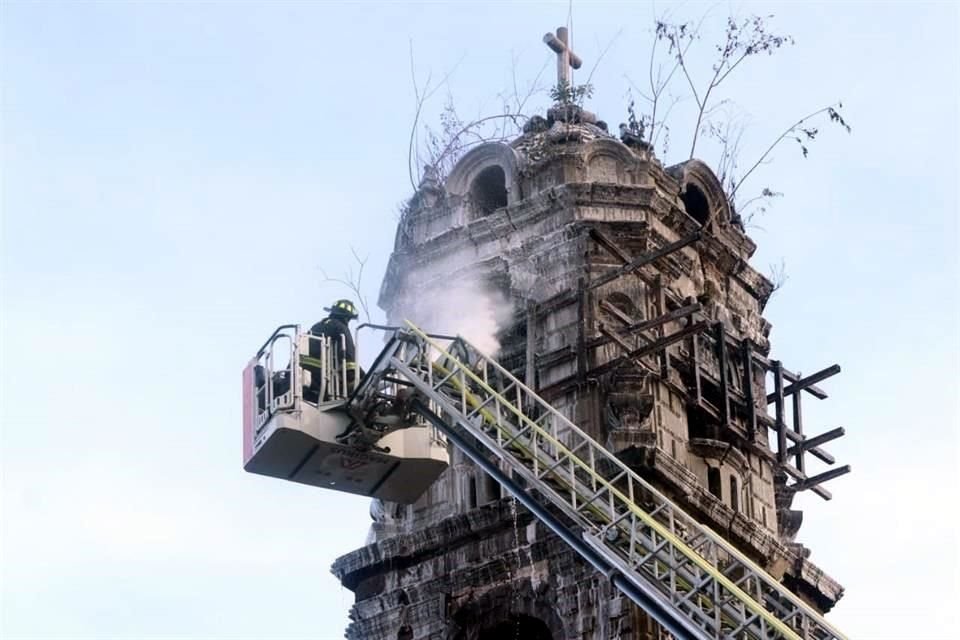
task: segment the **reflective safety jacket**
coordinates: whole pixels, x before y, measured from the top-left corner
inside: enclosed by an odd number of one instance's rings
[[[356,351],[352,336],[347,322],[337,317],[328,317],[313,325],[309,332],[314,335],[330,337],[338,360],[350,368],[356,361]],[[310,357],[321,358],[320,345],[315,341],[310,342]]]

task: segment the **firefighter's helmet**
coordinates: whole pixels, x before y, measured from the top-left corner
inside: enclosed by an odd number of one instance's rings
[[[354,319],[358,317],[358,314],[355,306],[352,301],[345,299],[341,299],[336,302],[330,307],[325,307],[324,310],[329,312],[331,316],[336,316],[345,317],[349,319]]]

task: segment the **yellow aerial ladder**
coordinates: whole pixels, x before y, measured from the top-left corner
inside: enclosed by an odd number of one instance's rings
[[[514,495],[529,510],[679,640],[738,639],[842,640],[846,638],[820,615],[709,528],[697,522],[500,365],[460,338],[439,340],[412,325],[395,331],[369,372],[350,393],[315,408],[340,426],[336,433],[316,430],[292,459],[302,471],[324,446],[335,461],[345,450],[378,466],[380,458],[390,458],[381,469],[403,466],[405,453],[391,447],[399,434],[437,444],[439,432]],[[296,408],[309,421],[313,407],[295,397],[299,390],[297,366],[290,367],[292,397],[287,409],[258,411],[263,404],[252,398],[261,387],[245,384],[246,411],[265,427]],[[268,463],[256,464],[258,454],[278,432],[261,428],[258,445],[245,446],[245,464],[248,470],[305,482],[297,473],[273,472]],[[411,439],[409,450],[430,484],[440,473],[444,459]],[[393,481],[388,472],[372,491],[334,485],[329,488],[376,495]],[[264,361],[262,352],[251,364]],[[301,356],[293,349],[293,364]],[[286,430],[297,430],[288,420]],[[302,346],[303,337],[292,340]]]

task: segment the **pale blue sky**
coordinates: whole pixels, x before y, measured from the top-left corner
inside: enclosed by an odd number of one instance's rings
[[[351,244],[370,257],[365,288],[373,299],[392,243],[397,204],[410,194],[405,155],[413,104],[407,52],[412,38],[421,74],[442,75],[461,59],[449,87],[464,114],[491,113],[510,84],[511,52],[525,81],[551,60],[540,36],[567,20],[567,4],[340,5],[317,3],[6,3],[0,9],[2,84],[2,601],[0,633],[4,638],[341,638],[351,597],[327,572],[333,558],[363,544],[368,521],[366,500],[242,473],[240,466],[239,370],[276,324],[313,321],[343,289],[322,281],[321,269],[337,273],[349,262]],[[786,146],[753,182],[786,193],[755,230],[758,269],[785,258],[790,279],[769,305],[774,353],[789,366],[809,372],[839,361],[845,372],[823,385],[832,396],[804,414],[810,427],[845,426],[849,435],[831,448],[855,472],[830,484],[835,501],[801,500],[808,513],[799,538],[814,549],[813,559],[848,588],[831,619],[855,638],[953,638],[957,622],[958,140],[958,13],[955,3],[657,4],[680,16],[774,13],[773,27],[796,37],[797,46],[752,64],[724,89],[752,114],[745,155],[754,155],[797,115],[842,98],[853,135],[825,125],[807,160]],[[614,126],[625,119],[626,74],[640,81],[649,51],[651,5],[574,3],[574,47],[590,68],[605,43],[623,30],[593,77],[591,109]],[[688,103],[678,106],[667,163],[682,160],[691,126]]]

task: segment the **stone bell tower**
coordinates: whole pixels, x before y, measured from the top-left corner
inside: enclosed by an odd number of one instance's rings
[[[413,313],[409,302],[440,299],[459,286],[500,301],[497,360],[696,518],[720,534],[820,612],[831,609],[843,588],[809,560],[810,551],[794,541],[803,513],[790,508],[795,493],[808,489],[830,499],[822,483],[849,470],[845,465],[811,476],[805,467],[810,455],[831,466],[835,460],[818,446],[843,434],[840,428],[811,438],[803,432],[801,396],[827,397],[816,384],[840,370],[834,365],[805,378],[770,357],[770,325],[761,315],[774,287],[747,262],[755,250],[711,169],[697,159],[665,168],[645,141],[628,130],[616,138],[593,115],[574,105],[557,105],[544,116],[531,118],[520,136],[509,144],[486,143],[472,149],[443,180],[428,171],[400,224],[379,301],[394,324]],[[348,639],[653,639],[665,637],[656,624],[454,449],[450,467],[415,505],[377,504],[370,544],[338,559],[332,570],[355,595]],[[563,30],[544,39],[558,55],[561,83],[569,67],[579,65]],[[459,327],[426,325],[426,329],[450,334]]]

